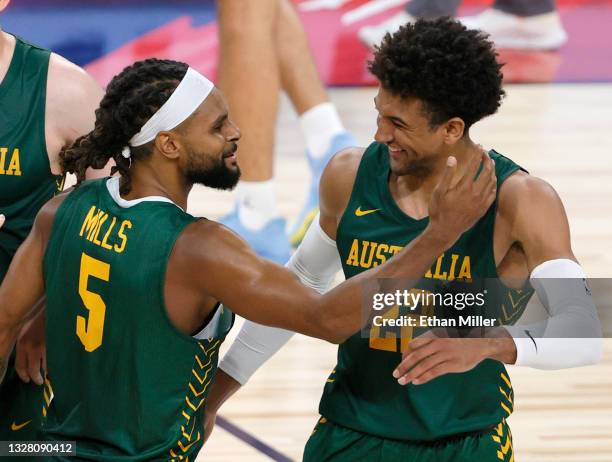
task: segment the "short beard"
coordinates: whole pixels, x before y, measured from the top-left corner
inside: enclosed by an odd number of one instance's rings
[[[411,164],[405,165],[400,168],[396,170],[391,168],[392,173],[397,176],[412,176],[421,178],[425,178],[431,175],[433,171],[432,166],[430,162],[412,162]]]
[[[200,184],[214,189],[225,190],[232,190],[238,183],[241,173],[237,165],[235,169],[231,169],[226,166],[224,158],[221,158],[210,167],[205,169],[195,165],[190,161],[187,169],[186,176],[189,183],[194,184]]]

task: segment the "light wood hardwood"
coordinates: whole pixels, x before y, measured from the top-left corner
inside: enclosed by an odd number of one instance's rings
[[[509,85],[507,98],[499,113],[477,124],[473,130],[473,138],[487,147],[494,147],[555,187],[565,204],[571,225],[575,253],[591,277],[612,277],[612,84],[583,85]],[[511,420],[517,462],[571,462],[612,461],[612,341],[607,341],[604,360],[600,365],[564,371],[540,371],[511,367],[510,372],[514,383],[516,408]],[[305,443],[316,421],[318,402],[325,379],[335,364],[335,346],[297,335],[283,350],[259,371],[251,381],[224,407],[222,414],[233,422],[287,455],[299,460]],[[289,105],[284,100],[278,124],[276,167],[277,188],[281,212],[288,217],[296,216],[307,187],[308,171],[303,153],[304,143]],[[372,140],[376,118],[373,106],[374,89],[333,89],[330,96],[337,105],[346,125],[364,146]],[[270,459],[218,428],[197,459],[203,461],[265,461]],[[231,194],[197,188],[191,196],[190,209],[193,213],[215,218],[230,210],[232,203]]]

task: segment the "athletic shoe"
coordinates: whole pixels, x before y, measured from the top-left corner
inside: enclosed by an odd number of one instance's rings
[[[416,20],[413,16],[404,11],[398,13],[380,24],[373,26],[363,26],[358,32],[359,39],[367,46],[372,49],[376,46],[380,45],[385,35],[388,33],[392,34],[396,32],[401,26]]]
[[[327,153],[320,158],[313,158],[309,151],[306,152],[311,172],[311,180],[306,201],[303,207],[289,233],[289,241],[293,247],[297,247],[300,243],[313,220],[319,211],[319,182],[324,169],[328,162],[335,153],[345,148],[357,145],[356,139],[348,131],[335,136]]]
[[[559,14],[555,11],[548,13],[526,17],[521,17],[504,12],[494,8],[490,8],[475,16],[460,18],[461,22],[470,29],[479,29],[489,34],[498,48],[506,48],[536,50],[551,50],[559,48],[566,43],[568,37],[562,25]]]
[[[282,265],[288,261],[290,256],[290,248],[286,233],[286,220],[280,217],[270,220],[260,231],[254,231],[247,228],[240,221],[237,210],[236,209],[218,221],[231,229],[245,239],[258,255]]]

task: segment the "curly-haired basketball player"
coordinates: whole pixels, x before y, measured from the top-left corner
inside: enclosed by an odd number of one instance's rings
[[[406,25],[392,36],[387,35],[369,68],[381,84],[374,102],[379,115],[375,142],[366,148],[343,150],[331,160],[320,181],[320,214],[288,265],[305,283],[323,292],[341,265],[348,281],[383,263],[420,236],[432,218],[428,205],[450,152],[458,158],[458,173],[482,155],[482,148],[472,139],[470,128],[481,119],[496,112],[503,97],[501,68],[491,42],[481,32],[469,30],[455,20],[443,19]],[[369,338],[357,333],[339,346],[337,364],[326,383],[319,409],[322,416],[305,448],[304,461],[457,462],[513,460],[511,435],[506,420],[513,408],[513,391],[504,363],[546,368],[567,367],[595,363],[601,355],[601,339],[555,339],[517,335],[523,330],[509,328],[503,336],[508,340],[437,338],[427,333],[413,340],[401,329],[372,327]],[[583,273],[572,252],[567,218],[557,194],[547,183],[530,175],[508,158],[491,149],[487,156],[494,160],[500,192],[488,212],[424,273],[422,288],[458,279],[499,278],[499,283],[488,293],[487,307],[502,324],[514,324],[535,289],[552,315],[545,328],[558,334],[567,323],[587,337],[600,335],[596,311],[589,293],[585,293]],[[209,420],[213,419],[216,409],[269,357],[288,340],[290,333],[246,323],[222,364],[207,406]],[[564,282],[562,292],[553,282],[555,278],[572,278]]]

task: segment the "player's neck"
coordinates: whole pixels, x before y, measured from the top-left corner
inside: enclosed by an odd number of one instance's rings
[[[146,164],[136,165],[131,166],[131,188],[129,193],[121,196],[125,200],[134,200],[146,197],[158,196],[167,198],[184,210],[187,208],[187,199],[193,184],[186,183],[184,177],[181,176],[179,172],[170,171],[170,169],[161,170],[152,168],[152,166]]]
[[[392,195],[400,207],[411,216],[420,218],[427,215],[427,209],[433,192],[440,180],[446,167],[446,163],[448,156],[453,155],[457,160],[457,167],[455,175],[451,183],[453,187],[463,175],[470,159],[474,156],[482,154],[482,148],[467,137],[452,147],[448,154],[441,155],[429,175],[412,175],[396,176],[392,174],[390,177],[389,185]]]
[[[13,36],[4,32],[0,28],[0,84],[1,84],[8,71],[13,55],[16,41]]]

